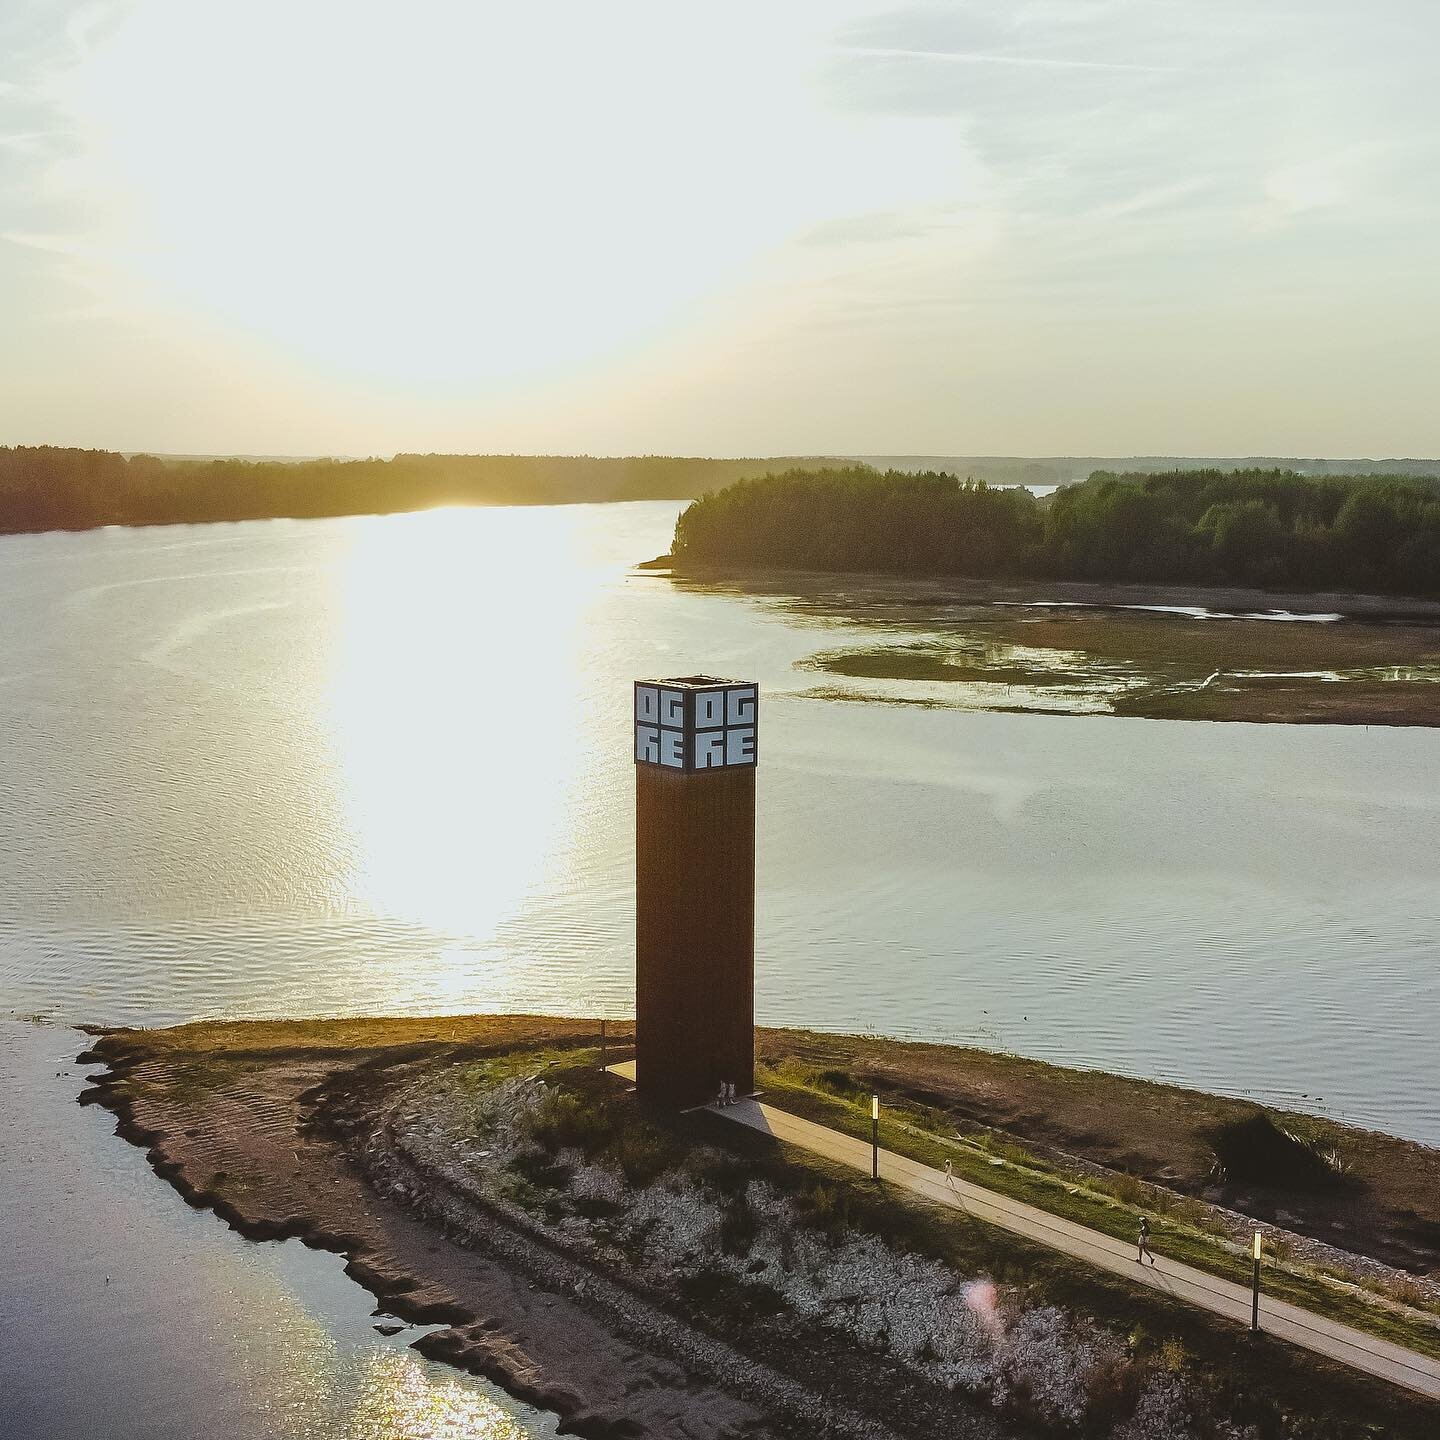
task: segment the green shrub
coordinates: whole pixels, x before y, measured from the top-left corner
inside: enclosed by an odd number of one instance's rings
[[[688,1156],[686,1167],[698,1184],[708,1187],[722,1196],[743,1195],[752,1177],[753,1167],[737,1156],[724,1152],[701,1149]]]
[[[816,1072],[813,1082],[823,1089],[843,1098],[856,1099],[868,1096],[871,1092],[865,1085],[847,1072],[839,1069],[829,1068]]]
[[[650,1185],[672,1162],[671,1147],[664,1137],[656,1131],[642,1124],[628,1124],[620,1132],[611,1146],[611,1154],[631,1185],[640,1188]]]
[[[542,1149],[526,1149],[518,1153],[511,1162],[511,1168],[531,1183],[543,1189],[558,1190],[567,1187],[573,1177],[573,1167],[556,1162],[548,1152]]]
[[[551,1153],[564,1148],[577,1148],[591,1157],[607,1145],[613,1132],[613,1122],[605,1107],[563,1089],[550,1088],[546,1092],[530,1122],[530,1132],[535,1141]]]
[[[849,1190],[830,1184],[818,1183],[813,1186],[796,1191],[792,1197],[792,1203],[798,1217],[804,1223],[820,1231],[833,1241],[841,1237],[851,1224],[851,1202]]]
[[[744,1255],[748,1253],[759,1230],[759,1220],[744,1193],[734,1199],[724,1212],[720,1228],[719,1237],[722,1250],[731,1255]]]
[[[1343,1167],[1334,1149],[1316,1141],[1303,1138],[1275,1124],[1267,1114],[1258,1111],[1250,1117],[1222,1126],[1210,1133],[1218,1171],[1230,1182],[1259,1184],[1281,1189],[1308,1191],[1332,1189],[1344,1183]]]
[[[1149,1186],[1137,1177],[1121,1172],[1107,1179],[1104,1184],[1104,1188],[1123,1204],[1142,1209],[1150,1206],[1152,1198]]]

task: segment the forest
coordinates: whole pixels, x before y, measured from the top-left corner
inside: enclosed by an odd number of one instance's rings
[[[1409,476],[1305,476],[1284,470],[1195,471],[1121,475],[1100,471],[1041,500],[1022,488],[1000,488],[938,472],[907,473],[853,467],[793,470],[745,479],[694,501],[678,519],[673,550],[679,561],[908,574],[1247,585],[1273,589],[1370,591],[1410,595],[1440,595],[1440,480]]]
[[[87,529],[108,525],[139,525],[402,512],[453,504],[540,504],[650,499],[684,499],[775,468],[776,460],[727,460],[658,456],[608,458],[549,456],[402,454],[390,459],[263,461],[235,459],[179,459],[50,446],[0,448],[0,533]]]
[[[1411,595],[1440,595],[1440,479],[1414,475],[1304,475],[1281,469],[1097,472],[1040,500],[1020,487],[1001,487],[939,471],[913,472],[768,459],[400,454],[391,459],[303,460],[181,459],[45,446],[0,448],[0,533],[411,511],[452,504],[542,504],[696,497],[676,523],[675,554],[692,561],[844,571],[1250,585],[1268,588],[1362,590]]]

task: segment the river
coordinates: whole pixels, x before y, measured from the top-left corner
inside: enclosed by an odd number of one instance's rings
[[[151,1023],[201,1017],[519,1009],[621,1015],[631,1011],[630,680],[697,670],[759,680],[762,687],[757,1003],[760,1021],[960,1041],[1258,1097],[1440,1144],[1435,1036],[1440,998],[1440,730],[1224,725],[936,709],[818,698],[799,660],[857,637],[844,615],[629,573],[631,563],[667,548],[675,504],[509,509],[14,537],[0,539],[0,717],[0,1027],[19,1126],[0,1159],[5,1207],[25,1248],[0,1244],[0,1315],[19,1338],[0,1373],[39,1437],[85,1433],[62,1402],[106,1356],[138,1397],[170,1383],[155,1336],[211,1316],[195,1412],[112,1434],[391,1437],[373,1376],[400,1368],[416,1404],[490,1406],[479,1434],[542,1433],[547,1422],[373,1334],[365,1300],[329,1257],[243,1244],[143,1174],[143,1160],[74,1103],[74,1022]],[[265,1429],[266,1358],[295,1314],[314,1330],[307,1428]],[[195,1256],[184,1286],[170,1280],[176,1254]],[[96,1282],[111,1243],[119,1247],[109,1288]]]

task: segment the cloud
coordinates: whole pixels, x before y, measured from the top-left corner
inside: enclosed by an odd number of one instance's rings
[[[1150,73],[1163,73],[1175,67],[1146,65],[1120,61],[1086,60],[1013,54],[915,49],[873,46],[847,45],[838,48],[845,54],[891,59],[905,59],[962,64],[988,64],[1026,68],[1116,71],[1136,71]]]
[[[92,249],[83,238],[74,235],[50,234],[11,229],[0,233],[0,239],[15,245],[56,255],[77,256],[89,253]]]
[[[1331,153],[1312,157],[1276,168],[1263,178],[1264,202],[1259,217],[1259,224],[1274,226],[1310,212],[1339,209],[1355,199],[1357,190],[1362,184],[1367,161],[1373,161],[1383,152],[1380,146],[1353,144]]]
[[[38,153],[48,139],[52,138],[54,132],[41,130],[31,130],[0,135],[0,149],[28,155]]]

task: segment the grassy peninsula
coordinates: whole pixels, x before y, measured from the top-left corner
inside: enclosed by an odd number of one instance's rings
[[[1435,1405],[1265,1339],[1242,1348],[1232,1327],[947,1209],[940,1210],[703,1112],[680,1116],[650,1110],[597,1065],[595,1021],[482,1016],[408,1020],[204,1022],[171,1030],[105,1032],[84,1058],[106,1067],[86,1099],[115,1111],[119,1128],[184,1195],[254,1238],[292,1237],[345,1254],[349,1272],[376,1295],[379,1322],[415,1326],[415,1348],[494,1378],[584,1435],[971,1437],[1111,1437],[1115,1440],[1309,1440],[1434,1434]],[[1157,1218],[1156,1250],[1217,1269],[1237,1264],[1249,1211],[1263,1216],[1278,1258],[1270,1283],[1428,1353],[1440,1353],[1440,1291],[1413,1271],[1433,1270],[1440,1241],[1436,1152],[1406,1142],[1183,1090],[968,1050],[790,1031],[758,1031],[762,1083],[771,1101],[845,1129],[865,1121],[856,1099],[877,1087],[886,1098],[885,1145],[926,1158],[942,1153],[991,1186],[1128,1234],[1140,1209]]]

